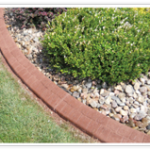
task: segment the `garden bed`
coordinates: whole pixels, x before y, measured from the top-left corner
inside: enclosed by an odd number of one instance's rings
[[[107,116],[117,121],[147,134],[150,134],[150,71],[147,75],[141,74],[141,77],[133,82],[129,81],[130,82],[123,82],[115,86],[111,86],[107,83],[100,80],[93,80],[93,81],[89,78],[82,80],[80,80],[71,76],[67,76],[60,73],[56,73],[55,69],[50,66],[48,61],[46,57],[42,54],[43,48],[40,43],[39,38],[43,38],[45,32],[39,29],[33,28],[25,29],[20,29],[13,16],[13,14],[10,10],[12,9],[5,9],[5,20],[9,31],[14,40],[18,46],[28,59],[46,76],[56,84],[63,89],[73,96],[86,105]]]

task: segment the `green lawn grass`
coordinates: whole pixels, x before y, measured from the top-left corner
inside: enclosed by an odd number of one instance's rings
[[[2,64],[0,60],[0,143],[85,143],[90,141],[83,140],[81,137],[76,137],[73,132],[69,132],[66,125],[62,125],[60,126],[54,122],[54,119],[50,117],[50,115],[44,111],[44,108],[43,108],[36,103],[33,99],[31,99],[29,95],[25,94],[25,92],[23,89],[16,81],[6,69]]]

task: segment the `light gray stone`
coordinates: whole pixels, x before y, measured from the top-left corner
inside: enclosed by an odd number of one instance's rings
[[[150,91],[150,85],[145,85],[147,89],[147,91]]]
[[[84,93],[88,93],[88,89],[87,88],[83,88],[82,91]]]
[[[114,101],[112,101],[111,105],[114,109],[115,108],[118,106],[116,102]]]
[[[65,88],[65,89],[69,89],[67,88],[69,87],[68,84],[62,84],[61,86]]]
[[[133,97],[135,99],[138,97],[136,93],[137,92],[134,92]]]
[[[121,100],[119,98],[115,96],[111,96],[112,100],[119,101]]]
[[[138,106],[141,104],[137,101],[134,101],[134,104]]]
[[[135,108],[138,114],[140,112],[140,108],[138,107],[136,108]]]
[[[108,87],[106,82],[103,82],[102,87],[102,88],[106,89]]]
[[[92,85],[92,82],[88,82],[84,85],[89,89],[90,89]]]
[[[144,103],[145,101],[145,100],[143,96],[139,96],[136,100],[140,103]]]
[[[35,41],[33,42],[38,42],[39,41],[37,37],[36,36],[33,40]]]
[[[99,92],[99,91],[96,87],[93,91],[94,94]]]
[[[32,60],[32,54],[27,54],[29,55],[26,55],[29,60]]]
[[[150,122],[150,116],[148,115],[145,117],[148,121],[149,124]]]
[[[111,93],[110,91],[109,96],[114,96],[115,95],[112,91]]]
[[[121,85],[117,85],[115,88],[115,90],[117,90],[123,92],[123,89]]]
[[[130,96],[132,96],[134,92],[133,87],[131,85],[127,85],[125,89],[125,92]]]
[[[140,86],[140,83],[138,82],[137,81],[134,85],[134,89],[137,90],[139,90]]]
[[[111,96],[112,100],[115,100],[118,105],[123,107],[124,105],[125,107],[125,104],[121,102],[119,98],[115,96]]]
[[[126,98],[124,97],[125,98],[120,98],[120,101],[124,103],[126,102]]]
[[[33,33],[32,29],[27,30],[28,33],[31,34]]]
[[[147,83],[149,86],[150,84],[150,80],[147,80],[146,84]]]
[[[140,120],[146,116],[146,113],[142,111],[139,112],[139,113],[135,115],[134,119],[139,121]]]
[[[121,118],[118,114],[114,114],[114,116],[112,118],[115,120],[119,122]]]
[[[76,90],[81,94],[82,90],[82,88],[81,87]]]
[[[100,97],[99,100],[98,100],[101,105],[103,105],[105,103],[105,99],[102,97]]]
[[[81,102],[86,105],[86,101],[85,99]]]
[[[78,98],[79,98],[79,93],[77,92],[73,92],[73,97]]]
[[[123,109],[120,107],[116,107],[115,110],[117,112],[119,112]]]
[[[123,108],[125,111],[129,110],[129,107],[128,106],[124,106]]]
[[[147,112],[148,115],[150,115],[150,107]]]
[[[125,98],[126,94],[124,93],[119,93],[118,98],[119,96],[119,99]]]
[[[134,113],[138,112],[137,111],[136,109],[132,107],[130,110],[131,114]]]
[[[100,95],[104,97],[109,95],[109,91],[105,90],[106,89],[101,89],[100,91]]]
[[[144,85],[142,88],[141,86],[139,90],[143,95],[143,93],[147,93],[147,89]]]
[[[142,84],[145,84],[146,81],[145,78],[141,77],[140,80]]]
[[[131,113],[129,116],[131,118],[133,118],[137,115],[135,113]]]
[[[97,108],[99,109],[101,106],[101,104],[97,103]]]
[[[127,85],[125,83],[121,82],[120,85],[121,85],[123,90],[125,90],[125,89]]]
[[[110,96],[109,95],[105,101],[105,103],[109,105],[113,100],[112,100]]]
[[[91,101],[90,104],[91,107],[96,108],[98,105],[99,104],[95,101]]]
[[[141,111],[146,113],[148,109],[147,106],[143,105],[141,105],[140,108]]]
[[[11,12],[10,15],[13,16],[13,12]]]

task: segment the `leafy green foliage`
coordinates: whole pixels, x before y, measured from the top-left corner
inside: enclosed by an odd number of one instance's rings
[[[93,79],[100,79],[107,82],[111,84],[134,79],[139,77],[140,73],[146,73],[150,67],[150,14],[142,14],[138,15],[136,11],[130,8],[117,8],[119,9],[111,8],[70,8],[65,12],[55,18],[53,21],[48,23],[49,27],[42,42],[45,49],[44,54],[49,58],[51,65],[56,68],[63,73],[67,74],[71,74],[75,77],[84,78],[89,77]]]
[[[17,21],[21,21],[22,24],[21,25],[22,28],[28,28],[26,27],[36,26],[38,28],[42,28],[42,29],[46,27],[46,23],[49,21],[51,21],[54,17],[59,15],[60,14],[64,11],[68,11],[64,8],[13,8],[12,11],[14,14]]]

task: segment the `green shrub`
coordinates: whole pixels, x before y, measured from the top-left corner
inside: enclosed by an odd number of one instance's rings
[[[139,8],[134,8],[132,9],[139,12],[137,13],[143,13],[141,14],[146,13],[150,13],[150,8],[141,8],[137,7]]]
[[[26,28],[30,27],[35,26],[38,28],[44,28],[46,27],[46,23],[49,21],[51,21],[54,17],[59,15],[60,14],[64,11],[66,11],[66,9],[64,8],[13,8],[12,11],[14,13],[15,17],[15,19],[21,23],[21,28]]]
[[[67,74],[71,74],[75,77],[84,78],[89,77],[93,79],[100,79],[107,82],[111,84],[134,79],[139,77],[140,73],[146,73],[150,67],[150,14],[144,15],[145,14],[139,16],[133,9],[129,8],[117,8],[119,9],[111,8],[70,8],[64,13],[56,17],[53,21],[48,24],[49,27],[46,33],[42,42],[45,49],[44,52],[49,59],[51,65],[56,68],[63,73]]]

